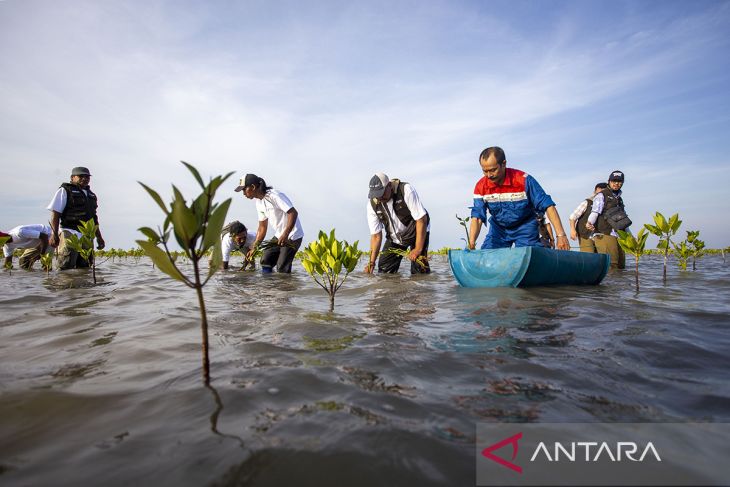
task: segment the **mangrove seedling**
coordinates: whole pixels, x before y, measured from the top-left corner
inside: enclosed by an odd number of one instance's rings
[[[635,237],[629,232],[618,230],[618,243],[625,252],[634,256],[635,260],[635,275],[636,291],[639,292],[639,261],[641,256],[643,255],[648,234],[645,228],[642,228]]]
[[[12,254],[10,258],[11,259],[8,259],[4,260],[3,267],[5,269],[9,272],[10,275],[12,275]],[[10,237],[0,237],[0,248],[2,248],[10,239]]]
[[[677,259],[677,264],[680,270],[687,270],[687,264],[692,254],[691,243],[690,245],[686,239],[678,244],[672,241],[672,245],[674,248],[674,253]]]
[[[67,240],[67,244],[70,248],[78,253],[80,257],[84,259],[88,263],[92,270],[93,281],[96,285],[96,280],[95,269],[96,265],[94,255],[94,241],[98,227],[92,218],[81,222],[78,226],[78,230],[82,236],[71,234]]]
[[[463,226],[466,234],[466,238],[465,239],[461,238],[465,241],[465,249],[468,249],[469,233],[469,226],[471,218],[470,217],[464,218],[459,217],[457,213],[456,215],[455,215],[461,226]]]
[[[136,241],[160,271],[194,289],[197,294],[201,318],[203,365],[203,377],[206,386],[210,384],[210,370],[207,314],[203,294],[203,287],[221,266],[222,258],[220,235],[231,200],[230,198],[219,204],[213,203],[216,191],[233,173],[212,178],[206,186],[197,169],[188,163],[181,161],[191,173],[202,189],[202,193],[195,198],[189,206],[182,194],[176,186],[172,186],[174,197],[168,208],[158,193],[143,183],[138,182],[158,205],[166,216],[162,229],[154,230],[148,227],[143,227],[139,229],[148,239]],[[193,269],[193,276],[185,275],[177,265],[175,252],[170,251],[168,244],[171,232],[186,258],[191,262]],[[201,262],[205,257],[211,251],[209,268],[206,278],[201,278]]]
[[[40,259],[41,263],[41,268],[46,271],[47,275],[49,275],[51,270],[52,270],[53,254],[51,253],[46,252],[42,254],[41,255]]]
[[[674,214],[668,221],[661,213],[656,212],[654,219],[655,225],[645,224],[644,227],[650,232],[660,238],[657,248],[663,250],[664,261],[663,268],[663,281],[666,285],[667,267],[668,256],[671,244],[671,237],[675,235],[682,223],[677,214]]]
[[[695,271],[696,269],[696,263],[697,259],[701,258],[705,253],[705,242],[698,238],[700,231],[687,231],[687,242],[691,245],[692,261],[692,270]]]
[[[319,232],[318,239],[313,241],[304,250],[304,255],[301,261],[305,269],[318,285],[328,293],[330,300],[330,312],[334,311],[335,295],[348,276],[355,268],[362,253],[357,247],[358,241],[351,245],[346,241],[340,241],[336,239],[335,230],[331,229],[329,236],[322,231]],[[344,276],[340,276],[344,270]]]
[[[394,247],[390,247],[382,253],[387,254],[391,254],[400,256],[400,257],[408,259],[410,254],[408,250],[401,249]],[[428,258],[423,255],[416,258],[415,262],[419,267],[420,269],[425,271],[427,268]]]

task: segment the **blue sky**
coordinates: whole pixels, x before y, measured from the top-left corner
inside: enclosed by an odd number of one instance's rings
[[[684,230],[697,229],[710,247],[730,246],[728,189],[730,177],[730,3],[718,1],[394,2],[96,1],[0,0],[0,166],[5,184],[0,201],[0,228],[48,221],[47,203],[75,165],[87,165],[93,173],[92,186],[100,197],[100,219],[108,247],[132,248],[138,227],[160,224],[161,212],[135,181],[142,180],[168,197],[173,182],[191,197],[196,187],[179,160],[191,161],[206,176],[235,172],[218,194],[234,199],[228,216],[255,228],[254,204],[233,191],[240,176],[253,171],[290,196],[300,213],[308,242],[321,229],[336,228],[341,238],[369,242],[365,211],[368,178],[377,170],[413,183],[432,218],[431,248],[461,245],[462,230],[453,215],[467,215],[475,182],[481,177],[477,159],[483,147],[499,145],[505,149],[509,165],[533,174],[554,200],[565,225],[572,209],[615,168],[626,172],[625,201],[636,230],[657,211],[681,214]]]

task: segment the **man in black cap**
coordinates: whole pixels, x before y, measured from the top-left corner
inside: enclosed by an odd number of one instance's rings
[[[97,226],[96,237],[98,250],[104,249],[105,243],[100,231],[97,213],[98,202],[97,197],[91,190],[89,186],[91,175],[87,167],[76,167],[72,169],[70,183],[63,183],[57,191],[47,208],[51,213],[51,235],[49,239],[49,245],[53,247],[58,246],[57,267],[61,270],[76,268],[89,267],[89,263],[79,257],[77,252],[68,247],[67,240],[71,233],[81,237],[78,227],[81,222],[93,219]]]
[[[408,251],[408,258],[411,262],[411,273],[429,273],[430,269],[427,260],[429,233],[429,216],[414,188],[408,183],[395,179],[391,180],[383,173],[377,173],[370,179],[367,210],[368,223],[371,235],[369,261],[365,268],[365,272],[372,273],[379,253],[382,240],[382,230],[386,231],[386,242],[378,261],[378,272],[393,273],[398,271],[403,256],[388,252],[391,248]]]
[[[608,188],[603,189],[594,196],[590,214],[584,227],[593,232],[593,239],[598,253],[608,254],[611,259],[611,268],[625,269],[625,253],[618,243],[617,230],[624,230],[630,226],[632,222],[626,213],[621,195],[624,181],[624,173],[616,169],[608,177]]]

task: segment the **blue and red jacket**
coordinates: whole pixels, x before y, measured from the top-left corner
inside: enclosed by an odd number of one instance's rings
[[[492,182],[486,177],[481,178],[477,183],[474,190],[474,204],[472,208],[471,217],[487,221],[486,212],[489,211],[490,215],[489,223],[505,229],[515,229],[529,222],[535,222],[536,212],[545,212],[548,207],[556,205],[551,198],[533,177],[517,169],[507,168],[504,180],[501,186]]]

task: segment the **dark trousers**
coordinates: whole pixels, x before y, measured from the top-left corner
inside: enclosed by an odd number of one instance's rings
[[[394,273],[398,272],[402,257],[398,255],[386,252],[388,249],[393,248],[404,250],[411,248],[415,245],[415,238],[409,241],[405,241],[403,245],[395,244],[390,238],[386,238],[386,241],[384,245],[378,261],[378,272],[385,273]],[[430,268],[426,259],[425,269],[415,262],[411,262],[411,274],[430,273]],[[430,232],[427,232],[426,235],[424,247],[420,255],[428,257],[428,247]]]
[[[276,266],[277,271],[281,273],[290,273],[295,256],[302,242],[302,238],[295,240],[290,240],[289,242],[292,246],[275,247],[265,250],[261,258],[261,267],[264,272],[269,272]]]

